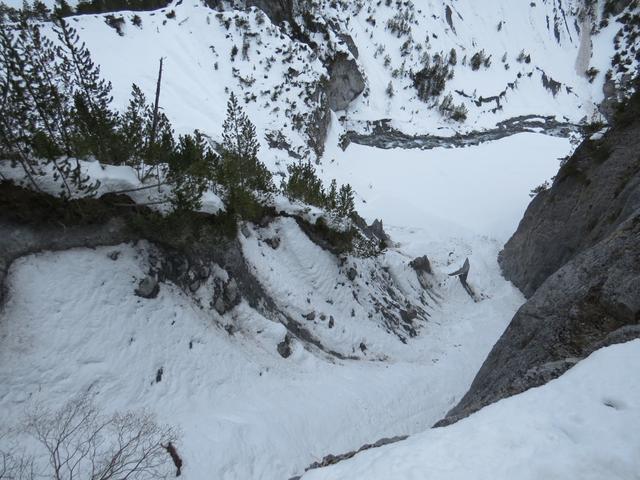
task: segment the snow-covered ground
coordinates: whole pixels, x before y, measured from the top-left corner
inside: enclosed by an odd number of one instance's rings
[[[382,218],[388,227],[424,228],[423,237],[442,242],[444,237],[479,235],[504,243],[515,230],[530,199],[530,190],[548,180],[558,171],[560,159],[573,150],[569,139],[530,133],[524,133],[472,147],[458,148],[437,148],[425,151],[416,149],[409,150],[397,149],[385,150],[352,144],[343,153],[338,147],[328,148],[322,167],[322,173],[326,179],[336,178],[339,183],[350,183],[358,195],[356,209],[368,219]],[[332,146],[331,137],[338,134],[333,130],[328,143]]]
[[[313,471],[304,476],[304,480],[369,480],[408,479],[461,480],[471,478],[482,480],[525,480],[578,478],[587,480],[624,479],[637,479],[640,471],[640,438],[637,428],[640,423],[640,378],[630,366],[636,366],[640,360],[640,339],[609,347],[597,351],[559,378],[545,385],[496,403],[449,427],[429,430],[399,443],[365,452],[352,459],[324,469]]]
[[[219,141],[229,92],[235,92],[258,129],[263,161],[273,170],[285,172],[291,158],[285,150],[269,149],[265,135],[283,134],[292,151],[314,159],[307,127],[314,125],[321,102],[317,94],[328,71],[321,57],[327,52],[349,52],[343,38],[350,35],[358,51],[357,64],[365,80],[365,91],[333,120],[347,129],[368,131],[367,122],[388,118],[394,127],[408,133],[428,133],[445,136],[493,127],[498,122],[521,115],[551,115],[562,121],[578,122],[598,119],[596,104],[603,99],[602,86],[614,52],[613,40],[621,24],[612,19],[607,28],[596,29],[600,17],[583,16],[583,2],[575,0],[538,2],[497,0],[481,5],[474,1],[437,1],[390,3],[316,1],[311,13],[316,22],[332,24],[329,40],[320,33],[310,34],[317,46],[313,48],[295,39],[291,32],[273,24],[260,11],[227,8],[221,12],[205,7],[200,0],[180,0],[163,9],[150,12],[116,12],[123,22],[119,32],[105,23],[105,14],[80,16],[69,19],[112,84],[115,106],[123,110],[128,102],[132,82],[138,84],[150,99],[154,95],[159,57],[164,58],[161,106],[180,134],[197,129]],[[418,99],[412,77],[428,63],[425,58],[448,57],[453,48],[457,53],[457,64],[449,66],[452,74],[443,91],[426,102]],[[456,105],[462,104],[470,111],[466,122],[458,123],[442,117],[437,106],[450,93]],[[388,21],[403,15],[408,19],[404,32],[392,32]],[[482,50],[489,60],[477,70],[470,68],[471,57]],[[592,84],[585,77],[585,70],[591,67],[600,71]],[[599,0],[594,10],[601,13],[605,0]],[[391,83],[394,93],[392,98],[385,92]],[[142,20],[138,27],[133,22],[134,14]]]
[[[288,478],[329,453],[348,451],[381,437],[422,432],[440,418],[465,392],[486,355],[523,300],[519,292],[501,277],[495,257],[509,230],[513,230],[529,200],[529,190],[556,172],[559,158],[570,150],[569,141],[536,135],[520,135],[481,146],[454,150],[410,151],[383,151],[355,146],[331,153],[336,162],[326,162],[324,173],[355,184],[361,196],[358,208],[368,217],[383,217],[396,245],[385,256],[392,272],[400,260],[427,254],[434,264],[438,301],[429,305],[429,322],[405,345],[395,336],[367,323],[358,309],[355,319],[344,311],[349,302],[338,293],[332,305],[320,301],[332,292],[339,276],[329,254],[307,240],[292,222],[285,220],[269,228],[280,229],[282,244],[276,251],[255,240],[260,233],[250,228],[248,238],[242,238],[244,252],[258,278],[291,311],[303,308],[310,294],[313,308],[336,316],[332,348],[348,348],[362,339],[369,343],[372,352],[387,352],[386,360],[339,361],[307,350],[294,341],[294,354],[285,360],[275,351],[285,332],[283,325],[268,320],[243,303],[221,318],[214,310],[202,309],[173,285],[163,284],[158,299],[146,300],[134,296],[134,288],[149,269],[145,244],[38,254],[18,259],[11,268],[9,280],[10,296],[0,316],[0,408],[4,422],[19,418],[36,402],[56,408],[77,392],[90,390],[104,410],[149,408],[184,433],[178,448],[185,461],[185,479]],[[473,265],[469,282],[486,299],[474,304],[455,279],[446,276],[469,256]],[[231,337],[222,326],[231,323],[237,328]],[[161,382],[154,382],[159,368],[164,369]],[[115,262],[108,255],[117,250],[121,254]],[[459,198],[470,199],[466,208]]]
[[[133,295],[137,280],[146,275],[145,250],[123,245],[118,247],[39,254],[18,260],[11,269],[10,298],[0,320],[0,405],[4,422],[18,418],[36,402],[57,408],[72,395],[86,390],[97,394],[97,403],[106,410],[150,408],[162,421],[180,427],[184,436],[178,447],[185,461],[184,478],[287,478],[326,454],[350,450],[379,437],[423,431],[442,415],[466,389],[479,365],[520,301],[513,287],[502,287],[502,309],[480,308],[460,297],[456,315],[439,316],[421,338],[407,346],[407,356],[420,352],[418,360],[393,362],[333,361],[317,357],[297,345],[292,356],[283,360],[274,347],[284,334],[284,327],[266,320],[243,303],[233,311],[233,321],[238,331],[229,337],[213,312],[200,310],[174,286],[163,285],[159,298],[145,301]],[[159,368],[164,369],[160,384],[154,381]],[[118,261],[111,260],[109,253],[120,251]]]
[[[333,114],[326,150],[317,169],[325,182],[351,183],[357,194],[357,210],[369,221],[381,217],[394,245],[378,261],[407,300],[416,301],[418,283],[407,261],[427,254],[434,269],[432,296],[425,307],[428,319],[406,343],[382,327],[369,299],[379,287],[367,274],[372,261],[352,259],[360,275],[346,290],[344,265],[310,241],[291,219],[279,219],[267,227],[247,226],[239,240],[249,267],[282,311],[292,316],[316,313],[307,328],[330,349],[361,360],[337,360],[293,341],[293,354],[285,360],[275,350],[287,330],[243,303],[223,316],[200,306],[173,284],[162,284],[159,297],[149,301],[133,295],[136,285],[148,272],[150,246],[143,244],[38,254],[18,259],[10,269],[8,302],[0,313],[0,428],[16,422],[36,403],[58,408],[75,394],[89,390],[105,411],[147,408],[183,432],[178,448],[185,462],[183,478],[285,480],[328,454],[352,450],[383,437],[419,433],[407,442],[363,455],[337,468],[309,474],[310,478],[397,478],[396,461],[406,465],[406,477],[465,478],[504,472],[504,478],[520,477],[522,463],[527,457],[544,459],[531,470],[531,479],[588,475],[586,467],[631,479],[630,449],[638,449],[624,425],[638,425],[638,384],[624,390],[615,369],[638,358],[639,342],[600,352],[553,384],[494,406],[451,428],[423,433],[462,397],[489,351],[524,299],[501,275],[495,257],[516,227],[530,199],[529,191],[552,177],[572,147],[570,140],[538,134],[521,134],[464,149],[384,150],[352,144],[343,152],[337,146],[344,130],[366,128],[365,122],[385,118],[404,132],[444,135],[489,127],[516,114],[553,115],[566,122],[592,118],[611,55],[616,22],[591,37],[587,18],[579,33],[575,21],[578,1],[565,2],[566,22],[559,2],[492,0],[490,8],[475,1],[439,2],[431,0],[415,4],[411,33],[400,38],[387,29],[387,20],[397,13],[396,3],[368,2],[356,12],[357,2],[319,2],[320,13],[353,38],[359,51],[358,64],[366,78],[366,91],[344,112]],[[283,171],[292,158],[286,150],[269,149],[265,134],[281,131],[294,149],[311,159],[305,132],[293,125],[320,105],[313,94],[327,72],[315,51],[290,37],[254,10],[217,12],[194,0],[183,0],[156,12],[139,12],[141,27],[133,26],[133,12],[124,12],[123,36],[105,24],[103,14],[70,19],[112,83],[116,106],[125,107],[132,82],[138,83],[149,97],[154,90],[159,57],[166,58],[161,104],[180,134],[196,128],[219,140],[228,93],[235,90],[259,131],[262,159],[273,172]],[[469,108],[469,119],[463,126],[444,120],[433,106],[417,100],[409,71],[421,69],[423,52],[448,54],[453,46],[459,57],[444,91]],[[85,170],[102,182],[100,193],[140,186],[132,169],[85,163]],[[472,263],[468,282],[483,300],[475,303],[449,274],[467,259]],[[616,464],[586,439],[587,434],[608,439],[625,459]],[[468,60],[481,49],[492,58],[491,65],[472,72]],[[541,84],[543,71],[563,87],[554,95]],[[159,195],[152,188],[136,195],[136,202],[155,201]],[[581,74],[591,65],[602,71],[592,85]],[[220,199],[210,194],[203,209],[214,212],[222,207]],[[495,103],[473,103],[504,91],[498,111]],[[265,242],[277,235],[281,246],[274,249]],[[390,81],[395,88],[393,100],[384,93]],[[524,48],[532,62],[516,60]],[[400,51],[409,37],[413,42],[405,55]],[[515,452],[511,463],[493,464]],[[240,50],[233,61],[229,56],[234,44]],[[523,410],[531,414],[508,422]],[[354,302],[354,292],[367,292]],[[233,325],[233,336],[223,327]]]

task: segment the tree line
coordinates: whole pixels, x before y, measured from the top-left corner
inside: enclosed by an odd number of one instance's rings
[[[21,9],[11,7],[3,3],[0,3],[0,13],[5,15],[11,21],[19,21],[21,17],[26,16],[31,19],[42,21],[48,21],[58,18],[62,18],[77,15],[106,13],[130,10],[131,11],[149,11],[167,7],[172,2],[169,0],[80,0],[75,7],[71,6],[66,0],[56,0],[52,10],[45,3],[40,0],[34,0],[32,4],[25,0],[24,1]]]
[[[20,166],[34,189],[39,190],[39,178],[51,172],[59,185],[61,198],[93,194],[99,185],[83,173],[79,159],[94,158],[103,164],[132,166],[142,183],[169,184],[173,209],[181,211],[196,210],[201,207],[203,193],[211,188],[223,199],[228,211],[244,218],[253,218],[276,190],[271,172],[258,157],[259,145],[255,127],[240,105],[235,95],[231,93],[223,126],[222,144],[215,149],[205,135],[197,130],[190,134],[176,136],[169,120],[159,107],[163,64],[160,60],[155,100],[151,103],[139,87],[133,83],[129,103],[123,113],[112,108],[111,83],[102,78],[99,67],[92,60],[88,48],[80,39],[76,30],[59,16],[53,20],[54,41],[41,32],[39,24],[28,14],[21,15],[16,23],[0,13],[0,157]],[[301,162],[288,167],[289,177],[281,185],[281,191],[289,197],[323,208],[345,217],[354,213],[354,193],[349,185],[338,187],[335,181],[325,190],[311,163]]]

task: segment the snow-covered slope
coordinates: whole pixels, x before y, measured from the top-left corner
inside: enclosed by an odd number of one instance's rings
[[[287,164],[299,158],[318,160],[321,178],[352,183],[357,193],[357,210],[369,221],[382,217],[393,244],[379,258],[338,257],[317,246],[292,218],[282,217],[260,225],[244,224],[238,239],[244,263],[283,316],[272,315],[245,300],[221,315],[209,304],[222,294],[207,283],[191,294],[169,282],[162,283],[156,300],[134,296],[135,286],[154,268],[155,247],[144,243],[30,255],[17,260],[10,269],[8,301],[0,313],[0,428],[19,421],[39,401],[55,409],[78,392],[91,391],[104,411],[146,408],[183,431],[179,445],[186,479],[286,479],[328,454],[352,450],[381,437],[422,432],[443,416],[465,392],[486,355],[524,299],[501,275],[495,256],[522,216],[530,190],[556,174],[559,160],[573,149],[568,139],[526,133],[464,149],[384,150],[352,144],[344,151],[338,146],[347,130],[371,133],[371,122],[383,119],[403,133],[448,136],[492,127],[502,120],[521,115],[549,115],[568,123],[594,120],[619,23],[614,19],[600,28],[601,0],[589,14],[578,0],[407,1],[317,1],[307,16],[297,15],[303,34],[286,25],[275,25],[261,11],[219,1],[220,12],[194,0],[178,0],[167,8],[151,12],[115,12],[125,20],[120,32],[105,24],[105,14],[70,18],[112,84],[116,105],[125,107],[133,81],[151,97],[155,84],[159,57],[165,57],[161,105],[180,134],[196,128],[219,141],[229,92],[236,92],[259,131],[261,159],[275,172],[283,173]],[[475,424],[482,437],[470,436],[463,445],[499,448],[524,444],[525,431],[542,432],[531,445],[542,450],[549,420],[556,401],[584,379],[583,372],[603,376],[626,358],[636,358],[637,343],[625,350],[605,350],[567,380],[499,406],[453,430],[431,431],[379,454],[381,469],[394,467],[386,458],[405,459],[412,448],[421,475],[431,458],[414,452],[453,444]],[[327,96],[336,56],[347,56],[364,80],[364,90],[344,111],[329,112]],[[425,101],[418,99],[413,78],[423,67],[450,56],[454,48],[457,59],[442,90]],[[506,404],[509,413],[538,403],[548,409],[490,443]],[[109,190],[137,184],[130,171],[86,164]],[[445,119],[437,107],[448,94],[469,111],[465,123]],[[291,354],[285,359],[277,349],[293,329],[286,319],[295,319],[323,348],[301,338],[290,340]],[[477,295],[475,303],[450,274],[468,258],[472,264],[468,280]],[[425,290],[408,262],[427,254],[434,271]],[[609,401],[630,425],[637,416],[623,391]],[[336,471],[357,478],[369,462],[358,458]],[[412,318],[407,329],[384,313],[388,305]],[[481,50],[488,59],[474,71],[470,59]],[[592,84],[583,74],[590,66],[600,70]],[[219,211],[220,199],[208,198],[207,210]],[[612,445],[629,434],[621,424]],[[574,428],[557,420],[570,440]],[[335,479],[332,470],[310,474]],[[220,279],[228,272],[213,268]]]
[[[159,57],[166,58],[161,104],[180,133],[197,128],[217,140],[221,132],[225,103],[231,91],[238,93],[258,129],[263,146],[262,157],[274,171],[283,171],[292,154],[314,159],[322,153],[328,117],[327,82],[337,88],[349,86],[348,80],[332,76],[332,63],[339,55],[349,59],[364,78],[364,91],[337,117],[342,129],[369,133],[372,121],[389,119],[392,127],[409,134],[424,133],[446,136],[489,128],[506,119],[527,115],[551,116],[565,123],[597,120],[597,105],[604,99],[603,86],[614,52],[614,36],[617,40],[626,72],[638,71],[633,46],[635,26],[621,33],[621,15],[602,23],[604,1],[592,2],[550,0],[539,2],[501,0],[479,3],[474,1],[376,2],[371,1],[347,2],[314,1],[295,11],[296,31],[286,23],[274,25],[262,11],[220,3],[220,12],[209,8],[197,0],[184,0],[153,12],[115,12],[122,22],[119,32],[105,23],[105,15],[83,15],[71,20],[103,69],[103,74],[113,82],[116,104],[125,107],[133,81],[150,96],[154,92]],[[421,71],[440,62],[448,72],[441,87],[424,87],[431,92],[422,101],[415,86]],[[461,123],[446,119],[438,108],[448,94],[454,105],[463,105],[468,111],[468,119]],[[481,53],[482,60],[477,69],[472,68],[472,57]],[[625,75],[615,67],[611,75],[615,81]],[[359,74],[346,68],[339,72],[350,78]],[[585,71],[598,72],[590,83]],[[139,26],[133,24],[134,14],[142,20]]]
[[[355,458],[325,469],[309,472],[303,480],[344,480],[431,479],[446,480],[474,478],[479,480],[540,479],[580,478],[593,480],[618,479],[636,479],[640,470],[640,438],[637,434],[637,427],[640,423],[640,378],[629,367],[640,362],[640,339],[628,343],[609,347],[596,352],[561,377],[545,385],[492,405],[452,426],[430,430],[399,443],[359,454]]]
[[[463,394],[478,367],[520,301],[512,288],[504,284],[506,298],[485,305],[483,311],[495,314],[482,316],[463,292],[458,301],[465,305],[456,316],[439,315],[428,326],[429,333],[413,341],[410,348],[401,349],[395,337],[363,331],[362,336],[370,335],[395,355],[392,362],[333,361],[311,354],[294,341],[292,355],[284,360],[275,350],[285,333],[284,326],[267,320],[243,302],[224,318],[207,309],[203,310],[177,288],[164,283],[158,299],[143,300],[133,294],[138,280],[146,275],[148,249],[143,245],[45,253],[19,259],[12,268],[9,299],[0,321],[0,403],[4,427],[17,421],[38,401],[56,409],[72,395],[87,391],[97,395],[97,403],[106,411],[146,408],[158,414],[160,420],[181,428],[183,435],[178,447],[185,461],[184,479],[288,478],[325,454],[352,449],[380,436],[417,432],[429,427]],[[337,316],[334,330],[349,329],[350,324],[363,326],[366,319]],[[120,256],[114,261],[108,256],[116,250]],[[160,382],[155,381],[159,368],[163,370]],[[234,325],[233,336],[223,326]],[[359,426],[347,432],[346,425]]]
[[[398,166],[371,157],[374,186],[361,199],[360,209],[382,210],[389,219],[389,229],[397,245],[376,261],[352,259],[345,265],[306,238],[292,219],[280,219],[265,227],[247,225],[240,237],[246,263],[283,312],[300,320],[325,346],[358,360],[337,360],[293,340],[291,357],[284,359],[276,349],[287,333],[284,325],[268,319],[244,302],[222,316],[196,298],[211,298],[212,290],[206,285],[192,297],[170,283],[163,283],[157,299],[147,300],[133,295],[138,282],[147,275],[155,249],[145,244],[38,254],[18,259],[10,269],[8,300],[0,316],[0,406],[6,427],[40,401],[55,409],[73,395],[87,390],[97,395],[98,405],[106,411],[146,408],[184,432],[178,446],[185,462],[184,479],[288,478],[326,455],[352,450],[381,437],[422,432],[443,416],[465,392],[480,365],[524,298],[501,277],[496,259],[504,231],[514,228],[526,205],[529,189],[555,172],[558,160],[570,147],[568,142],[549,137],[522,135],[480,147],[425,152],[394,150],[394,158],[408,175],[394,178],[395,193],[378,188],[374,178],[388,176]],[[420,305],[417,277],[407,262],[427,253],[434,269],[432,298],[426,296],[426,320],[419,320],[418,336],[401,341],[395,333],[388,331],[372,300],[391,293],[377,291],[380,280],[369,275],[387,273],[398,293]],[[499,171],[504,182],[522,183],[518,189],[505,189],[499,202],[488,202],[479,210],[464,211],[442,191],[453,178],[470,189],[466,194],[480,197]],[[445,276],[469,257],[472,261],[469,283],[485,299],[475,304],[456,279]],[[495,158],[510,158],[515,150],[527,149],[533,141],[543,146],[545,162],[538,162],[536,156],[514,156],[511,170]],[[428,181],[442,188],[415,189],[410,172],[421,164]],[[331,173],[351,180],[347,158],[337,158]],[[476,184],[459,175],[466,165],[473,172]],[[352,283],[344,272],[353,265],[359,274]],[[403,213],[401,206],[411,201],[417,209]],[[280,240],[276,249],[267,242],[277,236]],[[372,155],[363,146],[362,161]],[[162,367],[162,381],[154,380]],[[314,311],[312,320],[302,318]]]

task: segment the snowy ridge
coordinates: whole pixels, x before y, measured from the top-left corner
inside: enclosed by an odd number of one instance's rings
[[[103,412],[146,409],[180,430],[184,480],[288,479],[327,455],[351,451],[386,436],[413,435],[405,442],[368,452],[332,468],[306,473],[304,479],[464,479],[539,478],[636,479],[640,386],[627,367],[640,359],[639,341],[599,351],[556,382],[492,406],[447,429],[429,430],[464,395],[479,367],[525,298],[502,274],[495,258],[523,215],[532,189],[550,180],[573,147],[571,138],[544,135],[545,128],[455,149],[450,143],[425,150],[353,144],[344,149],[347,131],[375,139],[374,125],[383,124],[405,136],[430,135],[445,139],[491,129],[510,119],[526,116],[572,124],[595,121],[617,41],[626,47],[625,66],[609,76],[617,86],[637,69],[633,29],[620,33],[622,19],[637,3],[603,23],[604,0],[516,0],[333,1],[292,2],[294,24],[272,22],[264,12],[244,2],[177,0],[166,8],[148,12],[114,12],[125,21],[117,30],[105,23],[105,14],[69,18],[113,85],[115,105],[125,108],[133,81],[150,97],[155,87],[159,57],[166,59],[160,105],[180,134],[198,128],[214,143],[220,141],[227,97],[234,91],[258,129],[261,160],[278,176],[286,176],[286,166],[299,159],[317,161],[317,172],[324,182],[350,183],[357,194],[356,209],[368,223],[381,217],[391,238],[387,248],[375,257],[332,253],[317,243],[300,223],[314,224],[325,212],[274,194],[274,215],[256,223],[244,222],[228,245],[205,244],[206,264],[187,265],[177,280],[163,271],[173,259],[181,269],[187,255],[143,240],[113,246],[29,254],[13,261],[7,276],[8,294],[0,312],[0,452],[8,444],[4,433],[37,404],[57,409],[73,395],[89,391]],[[101,182],[98,195],[141,187],[133,169],[82,161],[83,171]],[[344,75],[363,77],[364,89],[343,111],[329,111],[330,88],[348,83],[334,72],[336,58],[356,66]],[[414,85],[418,71],[440,61],[450,70],[441,90],[423,102]],[[468,112],[464,123],[447,119],[439,107],[448,95]],[[147,299],[135,295],[142,280],[159,278],[159,296]],[[127,194],[137,203],[155,202],[165,195],[155,187]],[[468,259],[471,265],[468,282],[475,295],[472,299],[452,273]],[[202,210],[213,215],[225,209],[220,197],[208,191]],[[418,276],[409,262],[426,254],[433,273]],[[18,170],[6,169],[1,175],[15,181]],[[471,59],[482,51],[482,61],[474,70]],[[32,443],[38,466],[46,460]],[[43,184],[43,191],[55,193],[55,185]],[[243,286],[238,270],[251,278]]]
[[[434,289],[426,290],[419,284],[417,276],[408,264],[409,260],[393,250],[377,258],[361,259],[356,257],[338,258],[316,245],[302,232],[293,219],[280,219],[263,229],[248,229],[249,238],[241,238],[244,256],[262,284],[290,317],[301,320],[322,342],[324,346],[346,357],[351,357],[382,360],[403,350],[402,344],[395,345],[389,342],[389,333],[396,333],[405,344],[408,337],[414,337],[427,322],[438,295]]]

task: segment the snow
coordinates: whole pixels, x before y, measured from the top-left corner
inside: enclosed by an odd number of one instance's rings
[[[476,147],[422,151],[379,151],[353,145],[325,164],[325,173],[354,183],[363,194],[358,206],[368,218],[382,215],[395,243],[380,259],[349,259],[346,266],[307,239],[291,219],[280,219],[265,227],[248,225],[240,239],[249,267],[284,312],[294,317],[316,310],[317,319],[304,325],[329,348],[360,360],[338,360],[294,340],[292,357],[283,360],[275,349],[286,333],[282,324],[268,320],[244,302],[222,317],[170,284],[162,284],[158,299],[146,300],[134,296],[134,289],[148,270],[149,245],[143,244],[38,254],[22,258],[13,263],[9,276],[9,298],[0,317],[0,405],[5,419],[18,419],[38,401],[55,409],[76,393],[88,390],[97,394],[97,402],[105,411],[147,408],[184,433],[178,449],[185,460],[184,479],[288,478],[328,454],[352,450],[379,438],[422,432],[443,416],[465,392],[486,355],[524,299],[501,275],[495,258],[508,228],[513,228],[525,208],[531,187],[555,173],[558,157],[570,148],[569,141],[527,134]],[[433,293],[425,308],[430,317],[406,344],[382,328],[369,300],[383,284],[366,276],[386,271],[401,295],[419,305],[417,277],[406,264],[416,256],[428,254],[435,271]],[[484,300],[476,304],[449,273],[459,267],[467,256],[471,259],[470,284]],[[471,214],[449,199],[452,181],[472,198]],[[344,272],[347,266],[356,265],[360,276],[350,284]],[[107,172],[106,177],[133,181],[125,171]],[[279,234],[280,246],[275,250],[264,241]],[[159,367],[165,371],[161,383],[153,382]],[[353,302],[349,289],[360,293],[361,303]],[[115,262],[108,255],[117,249],[121,254]],[[334,316],[336,327],[328,328],[328,316]],[[223,327],[233,325],[235,332],[231,337]],[[358,348],[361,341],[367,345],[366,353]],[[402,211],[408,204],[414,214]],[[492,177],[505,185],[498,188]]]
[[[244,302],[222,317],[196,300],[212,293],[202,290],[191,298],[170,283],[162,283],[158,299],[146,300],[134,296],[134,289],[147,272],[153,247],[145,243],[32,255],[16,260],[9,271],[9,298],[0,315],[0,427],[5,427],[38,402],[56,409],[77,392],[91,391],[104,411],[147,408],[184,433],[178,447],[185,462],[183,479],[286,479],[328,454],[349,451],[383,437],[416,433],[406,442],[364,454],[333,469],[309,473],[308,478],[442,478],[511,478],[610,478],[612,472],[625,479],[637,468],[637,441],[628,428],[638,424],[638,379],[624,385],[623,368],[637,361],[639,342],[600,351],[552,384],[499,403],[450,428],[428,431],[466,392],[476,372],[524,298],[501,274],[495,258],[530,202],[529,191],[552,177],[572,147],[570,140],[530,132],[467,148],[420,150],[383,150],[352,144],[343,152],[337,146],[344,129],[366,129],[366,121],[387,118],[404,132],[444,135],[486,128],[517,114],[550,115],[573,122],[594,114],[593,100],[601,99],[602,75],[591,85],[574,70],[585,65],[587,43],[568,22],[556,42],[545,18],[553,19],[559,3],[492,0],[490,8],[479,2],[459,0],[453,4],[454,33],[444,18],[445,2],[418,1],[413,36],[422,45],[428,33],[431,53],[457,48],[459,61],[446,90],[470,109],[469,121],[464,126],[447,122],[431,106],[417,100],[408,75],[394,81],[396,96],[390,101],[383,92],[393,77],[376,48],[383,43],[394,67],[419,68],[419,51],[400,57],[400,40],[384,28],[394,9],[370,2],[357,13],[351,3],[321,2],[320,14],[339,25],[355,39],[368,90],[344,112],[333,114],[326,152],[317,168],[325,182],[351,183],[357,193],[357,210],[369,221],[381,217],[394,244],[377,259],[346,258],[345,264],[310,241],[292,219],[279,218],[267,226],[246,225],[239,239],[248,266],[283,314],[299,319],[313,310],[317,317],[304,325],[327,348],[356,360],[341,360],[295,340],[291,357],[284,359],[275,350],[287,332],[282,324],[264,316]],[[273,172],[284,172],[292,157],[287,151],[268,148],[265,133],[282,131],[294,150],[311,159],[304,133],[293,126],[293,114],[310,114],[318,105],[308,95],[327,72],[315,53],[251,11],[218,13],[193,0],[186,0],[154,12],[138,12],[143,28],[132,26],[129,11],[123,37],[105,24],[103,14],[70,19],[113,84],[116,106],[125,108],[133,81],[150,97],[155,87],[158,58],[165,57],[161,105],[180,134],[197,128],[219,141],[229,91],[237,92],[259,132],[262,159]],[[384,326],[373,300],[386,294],[387,281],[402,300],[424,307],[427,317],[406,344]],[[101,182],[99,194],[143,186],[132,169],[82,161],[82,169]],[[592,63],[604,72],[612,54],[612,39],[618,26],[613,22],[606,30],[592,33]],[[427,301],[409,261],[426,253],[435,271]],[[520,73],[516,87],[505,95],[502,109],[492,113],[493,103],[477,107],[455,90],[480,98],[499,94]],[[468,258],[472,264],[468,281],[481,300],[475,303],[449,274]],[[314,220],[321,213],[276,195],[276,208]],[[460,62],[482,48],[492,56],[492,67],[475,72]],[[541,71],[571,87],[553,96],[541,86]],[[250,59],[229,59],[231,48],[248,38]],[[132,195],[137,203],[154,202],[163,194],[154,187]],[[207,191],[202,209],[213,213],[224,207],[219,197]],[[533,63],[521,64],[514,60],[525,45]],[[348,282],[346,268],[357,268],[358,278]],[[573,21],[576,0],[564,5]],[[521,465],[535,458],[527,477]],[[42,189],[54,193],[59,187],[47,182]],[[18,178],[18,171],[2,170],[7,178]],[[161,383],[153,381],[160,366],[164,372]],[[366,19],[374,13],[378,24],[374,29]],[[509,70],[499,60],[506,51]],[[289,66],[300,72],[292,82]],[[277,235],[278,249],[267,243]],[[601,439],[608,448],[595,450]],[[216,276],[228,275],[218,266]]]
[[[516,478],[523,480],[580,478],[585,480],[624,479],[637,479],[640,468],[640,437],[636,431],[640,421],[640,378],[629,367],[640,362],[640,339],[599,350],[557,379],[543,386],[498,402],[451,426],[426,431],[399,443],[358,454],[352,459],[324,469],[309,472],[303,480],[358,480],[417,479],[460,480],[472,477],[479,480],[509,480]]]
[[[359,51],[358,64],[366,79],[366,91],[335,119],[348,129],[366,131],[370,120],[391,119],[391,125],[407,133],[429,133],[446,136],[494,127],[500,121],[521,115],[553,116],[562,121],[580,122],[598,117],[594,103],[602,100],[603,77],[614,53],[612,40],[620,24],[613,20],[600,33],[587,28],[577,31],[581,1],[536,3],[493,0],[490,6],[472,1],[403,3],[401,7],[387,6],[382,2],[344,3],[321,0],[316,7],[317,22],[332,23],[339,31],[352,37]],[[313,159],[305,129],[295,126],[302,119],[307,123],[320,104],[313,94],[327,72],[318,56],[331,50],[347,51],[345,43],[332,32],[328,41],[318,34],[313,37],[319,44],[316,52],[264,18],[260,20],[256,9],[245,11],[228,8],[219,14],[196,0],[186,0],[152,12],[135,12],[142,20],[140,28],[131,23],[134,12],[118,12],[125,20],[121,36],[104,22],[105,15],[82,15],[69,20],[89,47],[104,76],[112,81],[115,106],[124,110],[128,102],[132,82],[138,84],[150,99],[155,90],[159,57],[165,57],[161,106],[180,134],[197,129],[219,141],[229,92],[236,92],[257,128],[262,147],[262,160],[274,171],[284,172],[291,158],[285,150],[269,149],[265,134],[281,132],[296,152]],[[448,54],[454,47],[459,60],[443,93],[428,104],[417,99],[410,72],[418,72],[423,66],[423,55]],[[468,120],[462,124],[443,119],[436,106],[449,93],[457,104],[463,103],[469,110]],[[387,20],[400,10],[412,10],[416,20],[409,35],[398,37],[387,28]],[[491,56],[491,65],[472,72],[467,60],[480,50]],[[593,66],[602,72],[592,84],[575,70],[578,63],[580,70]],[[555,95],[542,86],[542,73],[563,85]],[[445,18],[445,6],[452,7],[454,29],[450,28]],[[241,50],[244,44],[248,46],[246,58],[240,51],[232,61],[230,53],[234,45]],[[533,58],[529,64],[515,60],[523,49]],[[501,95],[499,108],[494,101],[477,105],[475,101]],[[396,95],[390,100],[385,92],[391,81]],[[404,56],[400,46],[409,39],[412,46]],[[555,38],[554,23],[558,23],[559,41]],[[393,71],[399,69],[405,73],[394,76]],[[165,17],[172,10],[176,18]],[[384,65],[387,54],[391,64]]]
[[[478,366],[510,317],[509,313],[481,318],[468,302],[468,319],[461,312],[430,327],[430,334],[418,339],[422,358],[387,362],[337,361],[312,354],[294,342],[294,354],[286,360],[277,355],[275,345],[284,337],[284,326],[269,321],[243,303],[223,320],[214,311],[202,310],[170,284],[163,284],[158,299],[146,300],[134,296],[133,290],[146,273],[146,246],[142,245],[37,254],[17,260],[10,270],[10,296],[0,322],[0,402],[4,420],[19,419],[31,405],[42,402],[51,407],[61,406],[72,393],[91,391],[104,411],[149,408],[163,421],[180,428],[184,436],[178,447],[185,460],[184,478],[199,479],[208,476],[224,479],[251,478],[287,478],[330,452],[353,449],[377,437],[422,431],[443,415],[468,386]],[[236,333],[230,337],[222,326],[228,322],[236,326]],[[511,312],[518,306],[518,298],[511,286]],[[161,383],[153,382],[160,366],[164,372]],[[121,253],[115,262],[109,256],[114,250]]]
[[[164,182],[160,173],[160,186],[156,176],[143,182],[138,177],[136,170],[132,167],[124,165],[104,165],[95,160],[85,160],[67,159],[74,166],[78,161],[83,178],[87,178],[87,184],[95,185],[96,189],[92,194],[97,197],[110,193],[124,193],[132,200],[162,213],[168,213],[172,208],[170,203],[171,187]],[[41,163],[39,169],[44,173],[33,177],[39,188],[42,192],[57,196],[61,193],[67,193],[61,180],[56,178],[53,165]],[[27,188],[33,188],[23,169],[17,164],[13,165],[9,162],[0,162],[0,173],[4,178]],[[210,189],[204,192],[202,198],[202,205],[198,211],[215,214],[225,209],[222,199]],[[88,194],[72,186],[70,198],[79,198]]]
[[[435,240],[444,241],[443,236],[456,236],[473,234],[490,237],[503,244],[515,230],[530,199],[529,191],[554,176],[559,167],[559,159],[571,152],[573,148],[569,139],[530,133],[523,133],[477,146],[461,148],[437,148],[425,151],[397,149],[383,150],[352,143],[343,153],[338,147],[326,153],[322,174],[326,180],[336,178],[339,183],[350,183],[358,195],[356,209],[368,219],[382,218],[388,227],[421,228]],[[340,135],[335,128],[331,136]]]

